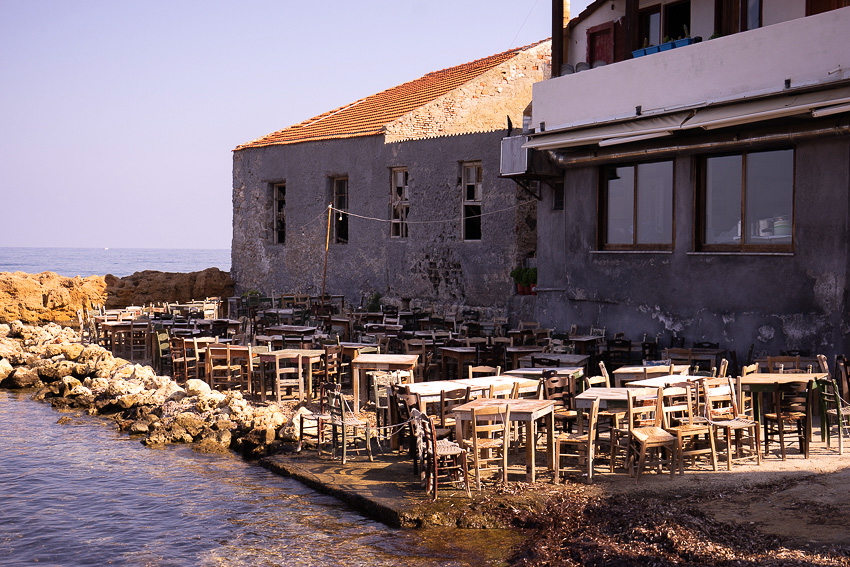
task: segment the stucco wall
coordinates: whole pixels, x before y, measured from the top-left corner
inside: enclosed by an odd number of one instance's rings
[[[850,209],[850,141],[844,137],[798,143],[796,147],[795,252],[787,255],[694,253],[694,157],[681,155],[675,159],[675,245],[672,253],[597,252],[597,166],[569,169],[565,177],[565,212],[549,212],[551,192],[547,192],[539,213],[539,291],[536,315],[543,325],[564,329],[574,322],[586,330],[590,325],[606,327],[610,334],[623,331],[628,339],[637,340],[660,333],[662,346],[669,346],[673,333],[686,338],[686,346],[697,340],[717,341],[738,353],[741,363],[751,343],[757,356],[789,348],[804,348],[830,356],[850,350],[847,334],[850,330],[846,285],[848,276]]]
[[[518,200],[534,200],[510,181],[498,179],[500,141],[504,131],[384,144],[380,136],[240,150],[234,154],[232,274],[239,292],[250,289],[320,293],[331,177],[349,177],[350,212],[383,220],[389,217],[390,167],[408,167],[410,200],[409,239],[390,239],[390,223],[352,217],[349,221],[349,244],[330,244],[326,292],[345,295],[347,300],[358,305],[363,295],[379,292],[389,299],[414,298],[421,304],[485,306],[504,313],[514,287],[508,273],[526,252],[517,246],[517,233],[535,228],[535,202],[516,208]],[[483,240],[464,243],[461,233],[460,161],[480,161],[483,167]],[[287,244],[272,244],[272,184],[286,181]]]

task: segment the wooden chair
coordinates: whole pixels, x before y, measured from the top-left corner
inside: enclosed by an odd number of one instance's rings
[[[767,359],[768,372],[775,373],[789,373],[804,372],[800,367],[800,356],[777,356],[773,357],[769,356]]]
[[[228,390],[232,389],[232,379],[234,374],[239,373],[240,369],[240,364],[232,364],[230,360],[229,345],[211,343],[206,346],[205,361],[207,382],[212,389],[219,389]]]
[[[424,444],[423,465],[426,487],[426,494],[430,494],[433,500],[438,498],[438,487],[441,479],[451,482],[455,487],[459,484],[471,498],[468,469],[468,454],[466,450],[456,443],[447,439],[439,439],[437,435],[435,425],[432,417],[414,410],[413,418],[419,420]]]
[[[731,378],[721,379],[700,378],[699,381],[703,402],[705,417],[712,429],[716,440],[720,431],[725,433],[727,470],[731,470],[732,462],[738,460],[755,458],[759,466],[761,462],[760,431],[758,422],[740,414],[736,396],[736,391]],[[748,455],[743,453],[743,441],[745,437],[748,442],[750,450]]]
[[[301,452],[303,444],[303,440],[307,432],[305,420],[315,422],[315,429],[316,445],[318,454],[322,455],[322,446],[331,418],[327,405],[329,392],[334,392],[339,393],[340,389],[339,384],[328,382],[323,382],[318,385],[318,395],[319,407],[317,412],[303,413],[300,416],[299,437],[296,452]]]
[[[231,374],[229,390],[237,388],[250,395],[253,376],[253,347],[249,345],[229,345],[229,364],[239,367]]]
[[[188,339],[181,337],[172,337],[170,340],[170,348],[172,355],[172,361],[175,382],[184,383],[190,378],[194,378],[197,373],[197,366],[198,360],[196,350],[196,344],[194,339]],[[187,341],[189,347],[187,349]]]
[[[501,478],[503,483],[507,483],[507,462],[509,439],[510,410],[508,405],[495,405],[471,410],[469,429],[469,436],[463,440],[462,446],[470,452],[475,472],[476,488],[481,491],[481,471],[501,470]]]
[[[429,352],[425,339],[407,339],[403,341],[404,354],[414,354],[419,355],[419,361],[420,363],[415,370],[416,374],[416,381],[421,382],[426,381],[428,368],[426,368],[426,359]]]
[[[346,465],[348,451],[365,451],[370,461],[374,461],[371,450],[371,441],[372,433],[368,422],[359,419],[352,415],[342,394],[337,391],[329,390],[328,395],[328,409],[330,417],[329,422],[332,431],[333,453],[335,459],[337,447],[341,448],[341,464]],[[356,446],[358,439],[362,439],[365,445],[362,449]]]
[[[560,422],[564,431],[572,431],[572,424],[576,422],[578,418],[578,413],[575,408],[573,400],[576,394],[573,381],[569,378],[565,376],[558,376],[554,371],[542,373],[544,399],[555,401],[554,416],[555,423]]]
[[[608,362],[614,369],[629,365],[631,360],[631,348],[632,344],[630,340],[622,338],[616,338],[607,340],[607,351],[606,351]]]
[[[494,367],[490,366],[483,365],[481,366],[470,366],[468,373],[470,379],[480,376],[484,377],[489,376],[496,376],[501,375],[501,367],[499,366]]]
[[[665,349],[665,359],[669,360],[672,365],[686,365],[689,367],[693,367],[694,362],[692,350],[683,348],[671,348],[673,347]]]
[[[843,454],[843,438],[850,422],[850,407],[841,398],[839,387],[834,377],[829,371],[825,355],[817,355],[820,371],[827,374],[826,378],[816,379],[815,384],[820,404],[821,438],[826,441],[827,448],[831,448],[831,425],[834,420],[837,426],[839,454]]]
[[[584,475],[587,484],[593,483],[593,467],[595,455],[596,435],[596,428],[599,410],[600,399],[596,398],[593,402],[589,414],[586,428],[582,426],[583,420],[579,421],[576,433],[562,433],[555,439],[555,475],[554,482],[558,485],[562,472],[579,469]],[[577,462],[576,467],[563,467],[561,461],[564,457],[576,458]]]
[[[275,393],[277,403],[280,404],[283,390],[286,389],[287,395],[291,395],[293,388],[297,388],[299,402],[304,401],[304,376],[301,357],[295,362],[281,354],[277,354],[272,361],[268,363],[271,367],[271,372],[273,383],[273,389]]]
[[[383,432],[388,430],[382,428],[390,426],[390,400],[391,396],[388,391],[389,388],[397,384],[401,383],[402,379],[398,372],[378,372],[373,375],[372,380],[372,387],[376,416],[376,424],[378,428],[377,436],[379,440]]]
[[[659,388],[654,398],[636,399],[635,391],[629,390],[628,395],[628,403],[626,416],[629,440],[629,454],[627,459],[629,471],[639,480],[645,466],[657,467],[660,473],[662,465],[667,464],[670,468],[671,480],[675,473],[677,454],[676,450],[677,438],[663,428],[664,408],[663,390]],[[667,451],[667,458],[662,457],[662,450]]]
[[[440,392],[439,413],[439,426],[436,433],[438,438],[453,437],[455,429],[456,423],[455,419],[452,414],[453,408],[468,402],[471,399],[470,386],[448,390],[443,390]]]
[[[663,389],[664,426],[665,430],[676,436],[679,473],[684,475],[684,463],[685,457],[695,457],[701,455],[710,455],[713,470],[717,472],[717,456],[714,436],[708,421],[695,419],[697,408],[696,394],[693,387],[690,383],[686,382]]]
[[[811,385],[798,383],[786,384],[775,383],[773,390],[773,411],[763,413],[765,455],[769,455],[769,450],[771,442],[779,442],[781,459],[786,461],[786,435],[796,433],[800,451],[805,458],[809,458],[809,441],[811,437]]]
[[[129,347],[130,357],[132,361],[143,361],[147,359],[147,339],[149,331],[149,323],[146,321],[132,321],[129,337]]]
[[[153,339],[154,353],[154,365],[159,375],[172,375],[174,371],[172,357],[170,342],[167,331],[163,329],[158,329],[154,331]]]
[[[337,344],[335,345],[328,345],[324,347],[324,355],[320,372],[321,380],[328,382],[342,383],[341,371],[343,347]]]
[[[517,383],[511,383],[491,384],[488,397],[500,399],[516,399]]]

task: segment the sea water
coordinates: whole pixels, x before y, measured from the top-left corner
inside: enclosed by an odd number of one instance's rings
[[[185,445],[169,445],[158,449],[142,446],[137,439],[118,432],[113,421],[76,412],[56,411],[49,404],[32,401],[24,394],[0,389],[0,566],[39,565],[251,566],[256,565],[315,566],[423,566],[487,565],[493,542],[474,552],[460,549],[464,539],[481,540],[481,531],[434,532],[393,529],[358,515],[332,497],[321,495],[292,479],[281,477],[233,454],[198,455]]]
[[[139,271],[150,270],[181,273],[198,271],[214,267],[226,272],[230,270],[230,249],[170,249],[148,248],[48,248],[0,247],[0,272],[11,272],[20,271],[33,274],[49,271],[68,277],[112,274],[117,277],[124,277]]]

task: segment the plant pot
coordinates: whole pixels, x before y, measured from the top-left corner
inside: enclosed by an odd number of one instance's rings
[[[632,51],[633,58],[635,58],[646,55],[648,53],[647,52],[646,48],[640,48],[640,49]]]
[[[658,53],[660,50],[659,46],[655,45],[657,46],[651,46],[644,48],[645,54],[649,55],[650,54]]]

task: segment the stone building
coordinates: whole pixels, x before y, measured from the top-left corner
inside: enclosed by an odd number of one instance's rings
[[[561,168],[562,193],[545,188],[538,214],[538,292],[534,315],[546,326],[602,327],[636,341],[659,336],[664,347],[677,335],[687,342],[712,340],[744,357],[752,344],[757,356],[793,349],[830,355],[850,351],[847,281],[850,264],[850,97],[850,9],[846,2],[797,0],[736,2],[708,0],[597,0],[563,29],[553,30],[553,78],[534,85],[532,122],[519,146],[545,156]],[[561,0],[553,0],[553,22],[560,28]],[[551,205],[556,197],[567,204],[557,210]]]
[[[234,151],[232,274],[238,293],[251,289],[320,294],[325,276],[325,248],[328,241],[325,293],[342,295],[355,306],[376,292],[393,304],[409,298],[422,305],[483,307],[504,313],[515,292],[509,271],[536,253],[536,195],[499,176],[499,146],[509,120],[518,126],[531,99],[531,85],[549,76],[551,42],[545,41],[432,73],[236,147]]]

